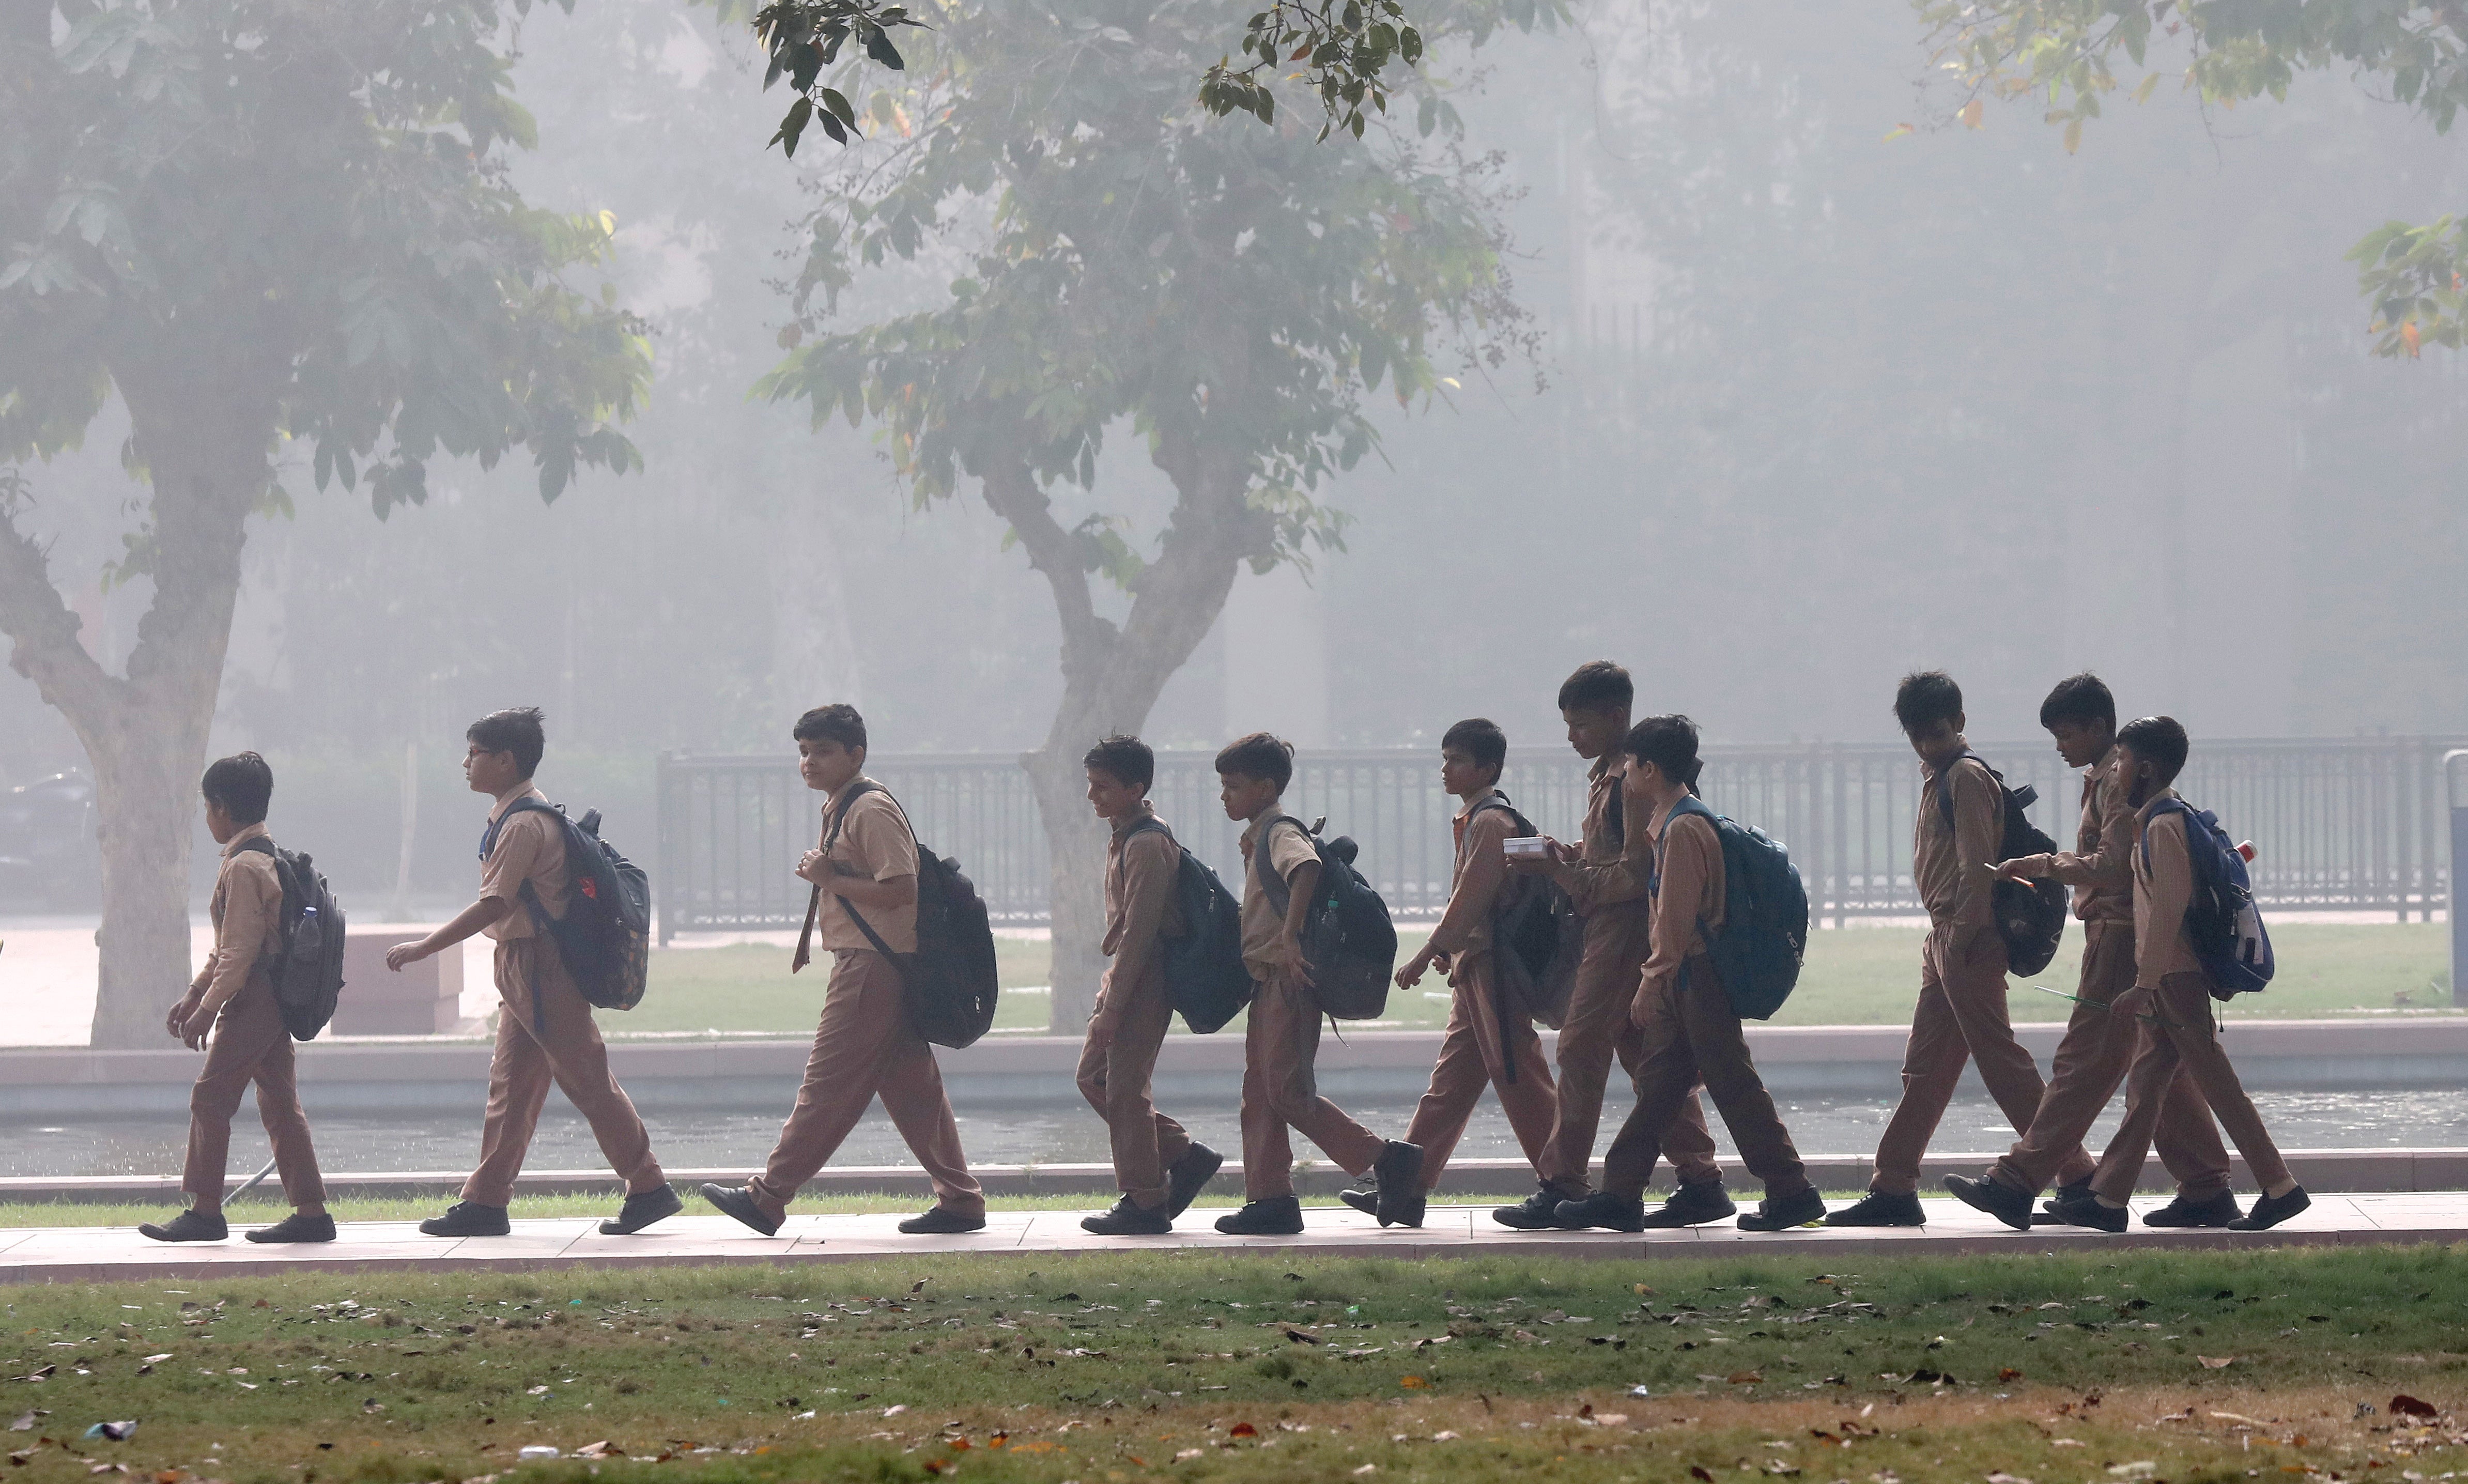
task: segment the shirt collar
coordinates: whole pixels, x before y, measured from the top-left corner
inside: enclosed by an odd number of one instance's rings
[[[222,856],[227,858],[237,854],[249,842],[269,837],[269,833],[263,821],[244,826],[223,849]]]
[[[2137,811],[2137,816],[2146,823],[2150,821],[2155,811],[2162,803],[2175,800],[2180,797],[2176,790],[2172,788],[2160,791],[2143,805]]]
[[[1131,831],[1156,817],[1154,803],[1144,798],[1133,814],[1112,823],[1112,838],[1118,842],[1128,836]]]
[[[527,780],[498,798],[489,817],[492,823],[502,818],[514,804],[528,798],[544,797],[531,781]]]
[[[1454,817],[1458,821],[1465,821],[1488,799],[1500,794],[1500,790],[1496,786],[1488,788],[1469,801],[1465,802]]]

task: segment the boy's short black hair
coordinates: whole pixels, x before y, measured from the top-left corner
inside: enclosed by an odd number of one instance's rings
[[[1622,742],[1624,751],[1640,762],[1655,764],[1665,774],[1694,791],[1703,764],[1699,754],[1700,734],[1697,724],[1688,717],[1677,714],[1648,718],[1633,726]]]
[[[263,822],[267,815],[274,778],[267,761],[253,750],[214,761],[205,770],[200,785],[202,797],[210,804],[218,805],[234,822],[244,826]]]
[[[1105,737],[1083,757],[1084,768],[1105,771],[1122,784],[1135,786],[1145,790],[1153,785],[1154,776],[1154,755],[1153,749],[1135,736],[1117,734]]]
[[[521,778],[533,777],[544,753],[545,742],[542,711],[535,706],[504,709],[483,717],[467,728],[467,741],[491,752],[505,751],[514,754]]]
[[[1556,705],[1563,711],[1575,710],[1609,711],[1628,708],[1634,704],[1634,689],[1631,675],[1624,668],[1610,660],[1594,660],[1582,665],[1567,677],[1559,690]]]
[[[792,741],[833,741],[850,751],[864,749],[868,746],[865,721],[855,707],[846,703],[832,703],[803,712],[792,729]]]
[[[2133,753],[2137,760],[2153,764],[2158,786],[2163,788],[2170,786],[2182,769],[2189,754],[2189,740],[2183,727],[2173,717],[2143,717],[2131,721],[2117,731],[2116,743]]]
[[[1257,732],[1238,739],[1222,749],[1215,759],[1215,768],[1219,773],[1269,781],[1282,792],[1291,784],[1294,750],[1291,744],[1268,733]]]
[[[2044,729],[2063,723],[2101,723],[2113,731],[2116,725],[2115,703],[2109,688],[2094,673],[2083,672],[2060,681],[2048,694],[2040,710],[2039,720]]]
[[[1915,734],[1941,719],[1950,721],[1963,715],[1964,708],[1961,688],[1944,671],[1929,671],[1907,674],[1900,683],[1894,700],[1894,713],[1901,727],[1907,734]]]
[[[1443,749],[1453,748],[1467,753],[1477,765],[1491,768],[1496,772],[1504,765],[1507,741],[1504,731],[1488,718],[1474,718],[1458,721],[1451,726],[1444,735],[1441,744]]]

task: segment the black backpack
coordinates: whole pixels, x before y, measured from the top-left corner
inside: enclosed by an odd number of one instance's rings
[[[2065,886],[2049,878],[2019,881],[2000,877],[1994,886],[1992,902],[1997,929],[2008,950],[2010,972],[2025,976],[2041,972],[2056,955],[2068,915]],[[1999,788],[2005,808],[1999,859],[2055,853],[2057,844],[2027,818],[2026,810],[2038,798],[2033,786],[2006,788],[2001,776],[1976,753],[1966,750],[1938,773],[1937,800],[1947,830],[1954,830],[1953,794],[1948,776],[1954,764],[1966,759],[1979,763]]]
[[[1302,926],[1302,949],[1313,977],[1313,993],[1321,1010],[1336,1019],[1371,1019],[1383,1015],[1396,962],[1397,935],[1383,901],[1354,866],[1360,848],[1350,837],[1320,840],[1317,826],[1307,826],[1291,815],[1278,814],[1267,828],[1290,824],[1310,838],[1322,864],[1314,899]],[[1268,829],[1256,838],[1249,869],[1281,919],[1291,902],[1289,884],[1275,873],[1262,868],[1268,851]]]
[[[904,1010],[911,1028],[926,1041],[957,1049],[971,1045],[991,1028],[998,1000],[998,974],[989,912],[976,889],[953,858],[943,857],[918,840],[916,952],[896,954],[846,897],[834,897],[872,946],[894,965],[903,981]],[[827,852],[835,841],[849,808],[864,793],[881,791],[907,823],[903,808],[880,786],[867,779],[851,788],[836,806],[823,846]],[[817,884],[808,920],[811,926],[821,888]]]
[[[263,853],[272,857],[282,891],[278,945],[264,956],[285,1028],[296,1040],[312,1040],[332,1018],[342,987],[346,926],[343,909],[308,854],[283,851],[262,836],[240,846],[240,851]]]
[[[1500,1011],[1504,1035],[1514,1014],[1520,1012],[1536,1022],[1556,1030],[1563,1026],[1583,948],[1584,922],[1565,889],[1547,877],[1512,875],[1501,889],[1492,911],[1494,952],[1502,993]],[[1518,836],[1530,837],[1540,833],[1501,792],[1493,792],[1468,815],[1469,825],[1474,816],[1493,809],[1509,812]]]
[[[650,904],[647,874],[600,837],[601,812],[589,810],[579,821],[568,817],[561,807],[526,797],[510,807],[484,835],[482,856],[485,860],[504,822],[521,811],[549,814],[562,836],[569,879],[567,909],[563,918],[549,917],[528,879],[519,891],[537,932],[555,943],[561,963],[587,1003],[600,1009],[631,1010],[641,1001],[647,986],[650,944]]]
[[[1255,985],[1243,959],[1240,902],[1212,869],[1176,840],[1179,857],[1176,884],[1176,899],[1184,930],[1159,940],[1163,978],[1168,1000],[1193,1033],[1209,1034],[1221,1029],[1248,1006]],[[1154,830],[1175,838],[1166,824],[1152,817],[1133,828],[1132,835]]]

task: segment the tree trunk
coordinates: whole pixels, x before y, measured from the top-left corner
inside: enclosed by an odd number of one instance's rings
[[[151,526],[138,542],[156,588],[123,677],[108,674],[77,638],[80,621],[53,587],[43,549],[16,527],[11,510],[0,523],[0,627],[14,642],[11,662],[76,729],[96,775],[101,831],[103,898],[98,994],[90,1044],[111,1048],[158,1044],[165,1009],[185,990],[190,972],[188,888],[196,781],[203,765],[240,580],[245,520],[266,487],[274,421],[272,399],[242,392],[249,378],[236,373],[214,384],[133,375],[117,378],[130,410],[135,445],[152,479]]]

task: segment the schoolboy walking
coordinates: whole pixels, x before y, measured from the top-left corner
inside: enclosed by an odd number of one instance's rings
[[[200,780],[209,833],[223,851],[210,907],[215,933],[214,954],[166,1018],[167,1031],[193,1050],[207,1048],[207,1062],[193,1088],[191,1125],[182,1186],[189,1205],[169,1223],[143,1223],[139,1232],[161,1242],[221,1241],[229,1234],[222,1210],[232,1119],[252,1082],[291,1214],[273,1225],[243,1234],[260,1244],[320,1243],[335,1240],[308,1123],[298,1100],[292,1039],[286,1027],[266,964],[280,947],[283,890],[265,824],[274,781],[268,763],[253,750],[216,761]]]
[[[1968,1062],[1975,1062],[1991,1094],[2016,1131],[2028,1130],[2045,1088],[2038,1068],[2012,1032],[2007,1006],[2007,950],[1995,923],[1992,896],[2005,813],[2001,789],[1984,764],[1970,756],[1961,690],[1947,674],[1933,671],[1906,675],[1893,701],[1896,719],[1921,761],[1923,779],[1915,820],[1913,880],[1931,924],[1923,948],[1920,990],[1902,1071],[1903,1094],[1880,1141],[1868,1193],[1827,1219],[1835,1226],[1917,1226],[1926,1223],[1917,1190],[1921,1160]]]
[[[2233,1230],[2267,1230],[2307,1209],[2311,1199],[2290,1173],[2219,1041],[2212,981],[2195,951],[2186,925],[2195,884],[2185,812],[2172,786],[2190,751],[2186,733],[2173,718],[2148,717],[2128,723],[2118,733],[2111,763],[2113,782],[2138,812],[2142,841],[2132,856],[2137,970],[2133,992],[2118,1000],[2118,1009],[2140,1022],[2138,1047],[2127,1080],[2126,1111],[2092,1177],[2092,1199],[2065,1202],[2059,1213],[2068,1221],[2114,1233],[2125,1229],[2128,1200],[2136,1187],[2170,1088],[2182,1069],[2232,1140],[2263,1192],[2249,1213],[2226,1222]]]
[[[1560,1204],[1591,1194],[1590,1167],[1611,1067],[1615,1059],[1633,1083],[1643,1044],[1630,1015],[1640,969],[1650,950],[1652,844],[1643,820],[1632,821],[1622,786],[1634,690],[1629,672],[1612,661],[1599,660],[1581,665],[1561,686],[1557,699],[1571,748],[1591,765],[1583,833],[1576,852],[1552,840],[1547,860],[1524,857],[1509,862],[1514,872],[1546,872],[1566,891],[1583,923],[1581,953],[1557,1045],[1554,1126],[1537,1164],[1538,1190],[1521,1203],[1494,1209],[1494,1221],[1520,1230],[1550,1229]],[[1733,1216],[1699,1096],[1688,1093],[1661,1149],[1678,1177],[1674,1194],[1645,1221],[1653,1228],[1697,1224]]]
[[[420,941],[389,947],[387,965],[396,971],[483,932],[494,942],[494,977],[501,1000],[479,1160],[455,1205],[420,1224],[422,1232],[438,1237],[502,1236],[510,1231],[507,1208],[553,1080],[588,1122],[600,1148],[628,1192],[618,1215],[600,1225],[603,1235],[628,1235],[678,1212],[680,1203],[653,1154],[644,1122],[613,1075],[592,1012],[542,924],[564,917],[572,886],[562,830],[532,779],[546,750],[542,714],[526,706],[491,713],[468,727],[464,769],[469,789],[495,798],[480,845],[481,889],[472,904]]]
[[[1215,1222],[1227,1235],[1289,1235],[1304,1230],[1291,1181],[1290,1129],[1301,1131],[1350,1175],[1375,1174],[1379,1192],[1376,1214],[1381,1223],[1419,1225],[1423,1212],[1422,1152],[1409,1142],[1381,1140],[1318,1092],[1314,1074],[1321,1016],[1300,938],[1322,868],[1304,824],[1283,810],[1280,797],[1292,777],[1292,747],[1268,733],[1253,733],[1228,744],[1215,759],[1226,817],[1249,823],[1241,839],[1246,865],[1242,908],[1243,956],[1256,986],[1247,1019],[1241,1111],[1246,1204]],[[1273,908],[1263,879],[1272,874],[1284,884],[1289,905],[1282,915]]]
[[[2112,694],[2098,677],[2086,672],[2060,682],[2043,703],[2040,718],[2068,766],[2084,769],[2076,851],[2021,857],[2001,863],[1999,875],[2017,880],[2051,878],[2070,885],[2085,937],[2077,1002],[2052,1062],[2048,1083],[2028,1129],[1981,1181],[1950,1175],[1944,1184],[1958,1198],[2024,1230],[2031,1224],[2030,1201],[2054,1179],[2059,1187],[2047,1215],[2090,1198],[2092,1162],[2079,1143],[2124,1080],[2137,1044],[2138,1023],[2114,1005],[2135,986],[2137,965],[2131,856],[2140,834],[2136,810],[2110,778],[2117,718]],[[2179,1182],[2176,1200],[2143,1219],[2153,1226],[2222,1226],[2243,1214],[2228,1187],[2230,1168],[2212,1119],[2189,1075],[2181,1070],[2165,1092],[2154,1139],[2162,1161]]]
[[[1648,818],[1657,865],[1649,889],[1653,906],[1652,949],[1632,1000],[1631,1016],[1643,1037],[1634,1105],[1605,1156],[1601,1190],[1558,1207],[1555,1225],[1637,1231],[1646,1226],[1642,1196],[1659,1150],[1675,1126],[1691,1089],[1702,1083],[1751,1173],[1767,1190],[1757,1210],[1738,1216],[1743,1230],[1775,1231],[1818,1221],[1826,1211],[1752,1062],[1739,1017],[1708,952],[1726,922],[1727,884],[1721,837],[1707,813],[1680,806],[1692,798],[1702,766],[1697,727],[1685,716],[1661,716],[1639,722],[1623,742],[1629,760],[1622,788]]]
[[[1110,958],[1092,1013],[1077,1074],[1078,1087],[1108,1125],[1120,1199],[1110,1212],[1083,1219],[1082,1227],[1099,1236],[1166,1233],[1223,1164],[1223,1154],[1192,1140],[1179,1123],[1154,1106],[1153,1073],[1173,1015],[1165,982],[1162,940],[1183,929],[1175,902],[1181,852],[1147,796],[1155,773],[1153,749],[1134,737],[1116,735],[1102,740],[1084,756],[1088,799],[1097,816],[1110,827],[1104,889],[1107,924],[1102,948]]]
[[[800,1187],[829,1161],[877,1096],[930,1180],[937,1203],[898,1224],[903,1234],[975,1232],[986,1225],[983,1192],[970,1172],[932,1048],[907,1022],[900,967],[891,956],[917,949],[918,849],[912,828],[891,795],[863,772],[868,742],[864,720],[853,706],[837,703],[804,712],[792,728],[806,787],[825,795],[820,844],[802,857],[795,874],[811,884],[808,914],[790,971],[802,970],[818,946],[834,957],[811,1054],[796,1099],[764,1171],[743,1186],[704,1183],[700,1192],[711,1204],[766,1236],[776,1233]]]
[[[1495,949],[1493,919],[1507,874],[1504,841],[1517,833],[1513,811],[1497,785],[1505,761],[1505,733],[1486,718],[1452,724],[1442,738],[1442,787],[1461,804],[1452,821],[1455,854],[1451,888],[1441,918],[1423,947],[1395,972],[1398,986],[1411,990],[1435,965],[1446,974],[1451,991],[1451,1007],[1431,1079],[1408,1127],[1405,1141],[1422,1151],[1420,1196],[1433,1189],[1487,1084],[1494,1090],[1528,1162],[1539,1162],[1551,1132],[1557,1107],[1552,1079],[1529,1013],[1507,1004]],[[1356,1209],[1377,1213],[1377,1183],[1339,1193]]]

